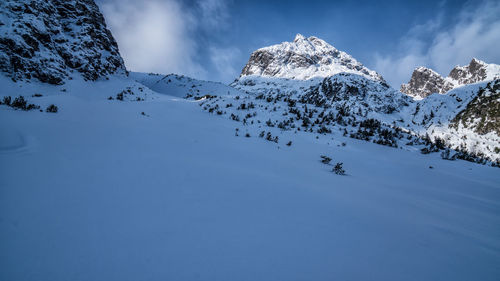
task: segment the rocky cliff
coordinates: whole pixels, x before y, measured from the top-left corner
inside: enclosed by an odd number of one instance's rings
[[[0,70],[15,81],[25,79],[33,79],[52,84],[63,84],[65,79],[71,78],[74,74],[79,73],[87,80],[94,80],[113,74],[125,74],[126,70],[116,42],[107,27],[104,18],[95,2],[90,0],[4,0],[0,2]]]

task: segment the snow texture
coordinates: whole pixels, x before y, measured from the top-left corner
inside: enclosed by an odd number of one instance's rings
[[[210,99],[195,101],[157,93],[145,88],[150,98],[140,102],[106,99],[124,89],[144,87],[130,78],[111,77],[109,81],[90,82],[74,79],[61,86],[0,80],[3,94],[25,95],[30,102],[46,107],[54,103],[60,108],[58,113],[16,110],[0,105],[0,165],[2,173],[0,180],[0,280],[297,280],[496,280],[500,274],[500,208],[499,169],[463,161],[443,161],[437,154],[425,155],[406,149],[397,149],[345,137],[338,133],[323,135],[282,130],[276,127],[266,127],[266,131],[279,137],[279,143],[267,141],[256,136],[260,129],[201,111],[199,105]],[[339,176],[331,172],[332,166],[321,163],[321,155],[331,156],[334,163],[343,161],[347,176]],[[211,93],[200,87],[200,95]]]

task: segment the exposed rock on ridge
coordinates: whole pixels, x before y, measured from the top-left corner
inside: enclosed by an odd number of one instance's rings
[[[444,78],[436,72],[428,68],[422,67],[415,68],[409,83],[401,85],[400,91],[413,97],[424,98],[434,93],[443,94],[454,88],[464,85],[485,81],[500,79],[500,65],[486,63],[477,59],[473,58],[468,66],[457,66],[451,70],[448,77]]]
[[[35,78],[42,82],[53,84],[63,84],[65,79],[69,78],[73,72],[79,72],[86,80],[94,80],[115,73],[126,73],[124,63],[119,53],[117,44],[111,33],[106,27],[104,18],[93,0],[2,0],[0,4],[0,71],[5,73],[14,80]]]
[[[414,97],[424,98],[429,95],[433,93],[438,93],[443,94],[452,89],[453,89],[454,85],[449,81],[444,78],[436,72],[431,69],[424,67],[419,67],[415,69],[410,80],[408,84],[402,84],[400,91]]]

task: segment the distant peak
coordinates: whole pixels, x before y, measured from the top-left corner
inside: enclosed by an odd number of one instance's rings
[[[472,58],[472,59],[469,64],[469,66],[477,64],[485,65],[486,64],[485,62],[480,60],[476,58]]]
[[[298,42],[300,40],[304,40],[306,39],[303,35],[298,33],[299,34],[296,34],[294,41],[294,42]]]
[[[488,80],[492,80],[500,78],[500,65],[490,64],[476,58],[472,58],[469,64],[464,66],[457,65],[452,69],[447,77],[443,77],[438,73],[431,69],[426,67],[418,67],[415,69],[409,82],[409,83],[401,85],[401,91],[411,96],[418,97],[425,97],[433,93],[438,93],[443,94],[454,88],[464,85],[475,83]]]
[[[427,67],[423,66],[418,66],[420,67],[417,67],[413,70],[416,71],[424,71],[428,70],[433,71],[433,70]]]

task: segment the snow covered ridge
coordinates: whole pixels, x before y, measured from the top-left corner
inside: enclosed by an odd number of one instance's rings
[[[458,66],[454,67],[446,78],[431,69],[424,67],[419,67],[415,69],[409,82],[406,84],[401,85],[400,91],[416,98],[424,98],[433,93],[443,94],[454,88],[464,85],[485,81],[489,81],[500,78],[500,65],[494,64],[488,64],[477,59],[473,58],[468,66]]]
[[[35,78],[42,82],[53,84],[64,84],[66,79],[71,78],[74,72],[79,73],[87,80],[96,80],[111,74],[126,74],[124,63],[119,53],[118,46],[111,33],[106,27],[104,18],[93,0],[1,0],[0,5],[0,71],[5,73],[14,80]]]
[[[316,78],[303,81],[289,79],[249,76],[234,84],[240,91],[216,91],[204,89],[205,82],[180,76],[177,82],[172,75],[166,76],[170,80],[169,85],[181,88],[162,92],[183,92],[185,97],[198,101],[200,106],[209,113],[236,121],[240,129],[235,131],[235,135],[249,137],[258,136],[268,141],[280,144],[284,141],[276,132],[276,128],[283,132],[287,131],[310,134],[317,139],[328,139],[337,145],[343,145],[335,140],[340,136],[347,137],[410,151],[420,151],[424,154],[433,153],[440,154],[443,159],[451,160],[460,159],[500,167],[499,138],[494,132],[481,135],[469,129],[457,131],[449,125],[452,119],[472,101],[483,84],[468,85],[454,90],[447,95],[435,95],[423,100],[416,100],[382,83],[354,74],[343,73],[325,78]],[[185,87],[191,88],[196,85],[196,92],[193,96],[190,90]],[[296,140],[286,139],[284,145]],[[182,80],[190,82],[185,84]]]
[[[407,108],[408,112],[404,113],[407,117],[403,126],[421,135],[426,135],[432,140],[438,140],[453,149],[467,152],[494,161],[500,161],[500,106],[499,102],[500,88],[500,79],[489,82],[483,82],[466,85],[456,88],[442,95],[438,94],[431,95],[424,99],[415,101]]]
[[[337,108],[342,107],[345,112],[363,117],[371,116],[372,117],[376,116],[382,120],[388,120],[391,122],[402,117],[397,114],[414,101],[411,98],[392,88],[386,82],[371,79],[361,75],[346,73],[339,73],[332,76],[324,78],[318,77],[306,80],[297,80],[281,78],[263,77],[254,75],[242,77],[242,78],[230,85],[244,92],[249,93],[254,96],[264,95],[276,99],[292,99],[305,104],[310,104],[324,108]]]
[[[241,72],[240,79],[246,76],[255,75],[266,77],[283,78],[301,80],[305,80],[317,77],[328,77],[342,72],[358,74],[377,81],[384,81],[381,75],[367,68],[348,54],[338,50],[331,45],[320,39],[312,36],[307,38],[300,34],[297,34],[293,42],[287,42],[259,49],[252,53],[248,62]]]
[[[149,88],[155,92],[162,93],[177,97],[184,98],[196,97],[202,95],[238,94],[242,94],[239,90],[224,84],[218,82],[198,80],[183,75],[169,74],[167,75],[148,73],[131,72],[129,76],[133,79]]]

